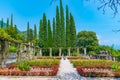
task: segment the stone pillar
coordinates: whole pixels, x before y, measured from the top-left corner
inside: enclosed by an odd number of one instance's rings
[[[113,61],[116,61],[116,57],[114,55],[113,57]]]
[[[1,41],[1,66],[2,68],[6,67],[6,57],[8,50],[8,41],[5,39]]]
[[[18,49],[17,54],[17,62],[20,62],[21,60],[21,53],[20,49],[21,51],[20,43],[17,44]]]
[[[52,57],[52,48],[50,48],[49,56]]]
[[[40,54],[42,57],[42,48],[40,48]]]
[[[30,56],[29,49],[29,45],[26,45],[26,47],[27,59],[30,60]]]
[[[79,48],[77,48],[77,53],[79,57],[79,55],[80,51],[79,53]]]
[[[59,48],[59,56],[61,56],[62,50],[63,49]]]
[[[84,55],[86,55],[86,48],[84,48]]]
[[[68,50],[68,56],[70,56],[71,52],[69,47]]]

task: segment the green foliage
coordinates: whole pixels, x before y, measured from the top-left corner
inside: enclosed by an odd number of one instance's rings
[[[16,53],[17,52],[17,48],[13,46],[12,45],[9,49],[9,53],[10,52]]]
[[[56,29],[55,22],[55,18],[53,18],[53,25],[52,23],[53,29],[53,47],[56,47],[57,43],[56,42]]]
[[[37,37],[37,33],[36,24],[34,24],[34,38],[36,41]]]
[[[43,25],[43,32],[42,30],[43,34],[42,36],[43,42],[43,46],[46,47],[47,47],[47,20],[45,12],[43,15],[43,22],[42,27]]]
[[[78,56],[78,53],[76,52],[71,53],[72,55],[70,56]]]
[[[27,24],[27,40],[29,43],[30,39],[30,33],[29,22]]]
[[[61,47],[65,47],[66,45],[66,37],[65,30],[65,26],[64,13],[64,9],[62,4],[62,0],[60,0],[60,26],[61,30],[60,28],[61,38]]]
[[[48,66],[59,65],[60,61],[55,59],[48,59],[50,60],[46,59],[48,60],[44,59],[40,59],[42,60],[33,60],[29,61],[19,62],[13,63],[16,64],[17,64],[19,69],[22,70],[24,70],[29,71],[31,66]]]
[[[30,64],[29,66],[28,62],[21,62],[23,63],[19,63],[18,68],[21,70],[29,71],[30,69]]]
[[[61,31],[60,24],[60,18],[59,9],[57,5],[56,10],[56,43],[57,43],[56,47],[61,47],[61,32],[60,29]]]
[[[70,47],[71,42],[70,35],[71,34],[70,29],[69,23],[70,19],[69,21],[69,17],[68,4],[66,7],[66,47]]]
[[[0,37],[8,38],[11,39],[11,38],[6,32],[4,29],[0,28]]]
[[[87,48],[88,53],[90,51],[95,51],[98,46],[99,42],[98,44],[98,40],[95,32],[91,31],[82,31],[78,33],[77,38],[77,46],[84,48]]]
[[[39,33],[39,46],[42,47],[43,47],[44,42],[43,39],[43,33],[44,35],[43,30],[43,22],[44,21],[40,20]]]
[[[47,45],[48,47],[52,47],[52,42],[53,44],[52,39],[52,34],[51,27],[50,20],[48,20],[48,32]]]
[[[29,37],[30,43],[33,39],[33,30],[31,29],[29,29],[29,35],[30,35]]]
[[[112,65],[116,64],[120,66],[120,63],[118,62],[113,61],[109,60],[71,60],[71,61],[75,67],[78,66],[98,66],[99,65],[108,66],[112,67]]]
[[[71,47],[75,47],[76,45],[76,29],[75,25],[74,18],[70,12],[70,25],[69,23],[70,29],[70,34],[69,32],[70,36],[70,38],[71,42],[70,40]]]
[[[115,71],[116,71],[120,70],[120,65],[116,64],[113,64],[112,66],[112,70]]]

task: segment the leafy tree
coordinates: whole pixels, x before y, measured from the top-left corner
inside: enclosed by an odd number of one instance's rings
[[[87,52],[91,51],[95,51],[98,46],[99,42],[98,44],[98,40],[95,32],[91,31],[82,31],[78,33],[77,38],[77,46],[84,48],[87,48]]]
[[[59,9],[57,5],[56,10],[56,37],[57,47],[61,47],[61,32],[60,29],[61,31],[60,24],[60,20]]]
[[[52,47],[52,42],[53,44],[52,38],[52,34],[51,27],[50,20],[48,20],[48,32],[47,45],[48,47]]]
[[[61,30],[60,28],[61,32],[61,47],[65,47],[66,45],[66,35],[65,37],[66,33],[65,35],[65,29],[64,16],[64,11],[62,3],[62,0],[60,0],[60,26]]]
[[[70,12],[70,23],[69,24],[70,28],[70,32],[72,32],[68,34],[70,34],[70,38],[71,42],[70,40],[71,46],[71,47],[75,47],[76,45],[76,30],[75,25],[74,18]]]

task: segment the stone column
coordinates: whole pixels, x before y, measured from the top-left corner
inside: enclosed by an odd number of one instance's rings
[[[29,45],[26,45],[26,47],[27,59],[30,60],[30,56],[29,49]]]
[[[59,48],[59,56],[61,56],[62,50],[63,49]]]
[[[77,48],[77,53],[79,57],[79,55],[80,51],[79,53],[79,48]]]
[[[42,57],[42,48],[40,48],[40,54]]]
[[[86,48],[84,48],[84,55],[86,55]]]
[[[71,52],[69,47],[68,50],[68,56],[70,56]]]
[[[52,48],[50,48],[49,56],[52,57]]]
[[[20,62],[21,60],[21,53],[20,49],[21,51],[21,46],[19,42],[17,45],[18,50],[17,53],[17,62]]]
[[[6,67],[6,57],[8,50],[8,41],[5,39],[1,41],[1,66],[2,68]]]

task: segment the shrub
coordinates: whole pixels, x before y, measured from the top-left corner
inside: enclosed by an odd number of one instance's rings
[[[12,45],[9,49],[9,52],[13,52],[13,53],[17,52],[17,48],[16,48],[13,46]]]

